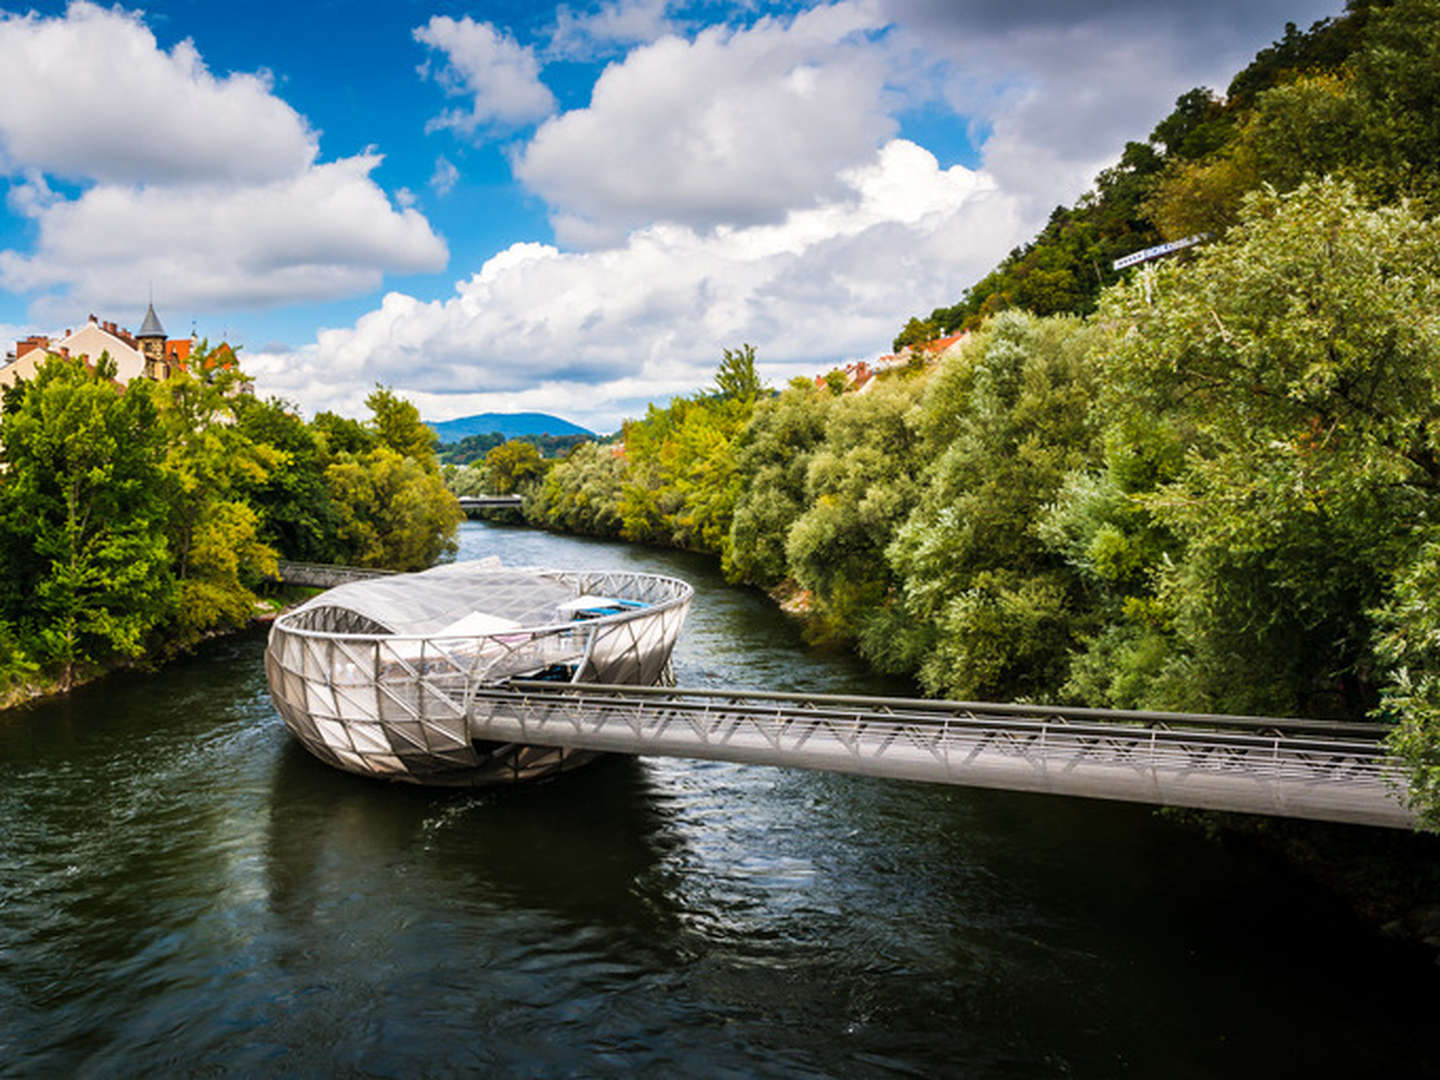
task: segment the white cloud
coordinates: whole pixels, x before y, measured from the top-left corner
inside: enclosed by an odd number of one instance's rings
[[[825,370],[835,362],[876,353],[895,334],[898,313],[949,302],[1002,253],[1017,228],[1014,207],[981,177],[958,166],[942,171],[928,151],[898,139],[843,176],[844,197],[788,214],[779,224],[699,231],[680,225],[658,225],[634,232],[622,248],[565,254],[546,244],[516,244],[490,259],[447,300],[427,302],[395,292],[351,327],[322,331],[313,345],[295,352],[250,354],[246,362],[263,391],[292,397],[308,408],[358,411],[367,389],[376,379],[395,385],[435,419],[478,411],[541,408],[605,430],[653,400],[706,385],[724,347],[755,343],[765,373],[776,382]]]
[[[422,64],[421,75],[431,75],[451,96],[471,97],[470,109],[449,109],[429,121],[427,130],[450,128],[466,134],[491,125],[520,126],[539,120],[555,110],[555,98],[539,78],[539,63],[531,47],[520,45],[513,37],[489,23],[477,23],[468,16],[456,20],[446,16],[433,16],[428,23],[412,31],[415,40],[445,54],[445,63],[437,69]]]
[[[442,270],[448,250],[422,215],[403,201],[395,206],[370,176],[382,159],[373,151],[330,163],[317,163],[317,138],[298,114],[271,92],[268,77],[243,74],[214,79],[189,41],[162,51],[137,14],[74,2],[61,17],[0,17],[0,46],[8,65],[7,93],[0,95],[0,171],[22,178],[8,192],[11,210],[35,222],[37,238],[30,251],[0,250],[0,287],[31,295],[31,314],[65,319],[78,310],[135,306],[139,291],[152,284],[169,303],[201,310],[334,299],[379,288],[384,271]],[[58,196],[46,179],[55,175],[82,183],[75,197]]]
[[[1116,160],[1127,140],[1143,140],[1182,92],[1202,84],[1223,92],[1230,78],[1262,47],[1282,33],[1286,19],[1308,22],[1340,11],[1340,0],[1216,0],[1206,5],[1148,0],[1104,0],[1080,5],[1061,0],[973,0],[962,5],[945,0],[879,0],[884,18],[897,24],[892,48],[915,56],[917,66],[940,64],[941,93],[955,112],[990,132],[982,148],[983,167],[1025,203],[1027,219],[1037,225],[1056,203],[1073,201],[1091,182],[1098,171]]]
[[[269,79],[262,74],[235,73],[219,79],[210,74],[190,40],[163,51],[137,14],[76,1],[62,18],[0,14],[0,53],[6,63],[6,91],[0,95],[0,171],[29,167],[57,176],[120,183],[188,180],[223,175],[239,180],[263,181],[294,174],[314,160],[317,138],[300,115],[272,93]]]
[[[457,167],[442,155],[437,157],[434,170],[429,182],[431,188],[442,197],[450,192],[458,181],[460,175]]]
[[[882,25],[869,2],[844,0],[802,13],[791,20],[764,17],[747,29],[709,28],[690,40],[670,36],[636,49],[604,71],[594,87],[590,105],[547,120],[516,159],[515,174],[550,204],[557,239],[566,244],[590,248],[620,242],[630,230],[659,220],[702,228],[780,221],[789,210],[843,196],[840,172],[865,162],[898,129],[892,113],[898,102],[887,93],[887,53],[867,40]]]
[[[672,0],[614,0],[600,5],[597,9],[577,13],[567,4],[559,4],[547,56],[585,60],[603,54],[616,47],[651,42],[674,30],[676,25],[666,16]]]
[[[40,237],[33,255],[0,252],[0,284],[17,293],[68,286],[69,297],[59,303],[68,311],[82,297],[93,307],[134,306],[138,281],[152,284],[169,305],[203,309],[329,299],[375,289],[381,284],[381,266],[403,271],[438,270],[446,264],[446,248],[417,210],[395,208],[368,176],[381,159],[369,154],[311,167],[294,176],[262,185],[193,184],[180,187],[95,186],[75,200],[54,204],[39,214]]]

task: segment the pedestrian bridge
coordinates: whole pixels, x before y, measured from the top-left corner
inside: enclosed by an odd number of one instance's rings
[[[479,496],[460,496],[457,500],[462,510],[468,514],[483,509],[506,508],[518,509],[524,504],[521,495],[481,495]]]
[[[749,691],[526,682],[474,689],[469,713],[473,737],[513,743],[831,770],[892,778],[1402,828],[1414,827],[1415,818],[1399,796],[1406,776],[1385,754],[1383,725],[1263,718]]]
[[[601,752],[707,759],[838,771],[892,778],[1402,828],[1416,825],[1403,799],[1407,773],[1386,751],[1384,725],[1322,721],[662,686],[671,651],[694,592],[687,583],[648,573],[503,568],[494,561],[439,567],[414,576],[351,571],[347,583],[282,616],[273,624],[265,661],[272,695],[286,723],[313,753],[340,769],[410,782],[466,785],[537,777],[577,765]]]

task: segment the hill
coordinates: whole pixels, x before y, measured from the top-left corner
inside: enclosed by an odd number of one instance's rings
[[[1058,206],[1036,238],[1013,251],[951,306],[912,317],[894,341],[894,349],[976,327],[995,312],[1015,307],[1037,315],[1093,313],[1101,290],[1125,276],[1112,266],[1115,259],[1153,245],[1203,232],[1218,236],[1237,221],[1243,195],[1268,185],[1283,193],[1295,189],[1307,176],[1336,175],[1350,180],[1378,202],[1406,194],[1435,208],[1440,202],[1435,153],[1440,125],[1435,124],[1434,92],[1440,84],[1432,69],[1437,27],[1429,0],[1413,0],[1402,17],[1376,19],[1394,0],[1348,0],[1345,15],[1316,22],[1307,32],[1287,23],[1284,35],[1235,76],[1223,97],[1204,87],[1187,91],[1144,142],[1129,141],[1118,163],[1100,173],[1093,187],[1072,207]]]
[[[437,435],[441,443],[454,443],[470,435],[498,433],[508,439],[524,436],[549,435],[553,436],[568,435],[594,436],[594,432],[555,416],[541,413],[483,413],[451,420],[426,423]]]

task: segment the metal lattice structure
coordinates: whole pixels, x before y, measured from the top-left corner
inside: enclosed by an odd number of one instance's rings
[[[670,654],[693,596],[693,588],[678,579],[643,573],[500,568],[492,564],[458,563],[415,574],[389,575],[337,586],[274,621],[265,655],[271,695],[286,724],[312,754],[339,768],[364,775],[435,784],[473,785],[537,777],[579,764],[595,755],[584,748],[520,744],[478,734],[475,708],[481,690],[517,676],[651,686],[666,676]]]
[[[516,682],[482,691],[474,704],[475,730],[486,737],[660,756],[693,757],[830,770],[914,780],[1404,828],[1414,826],[1414,816],[1399,796],[1405,773],[1387,757],[1380,725],[1314,721],[860,697]]]
[[[669,658],[694,592],[685,581],[642,573],[504,569],[492,564],[469,563],[342,584],[275,621],[265,659],[273,697],[287,725],[313,754],[339,768],[365,775],[423,783],[474,785],[540,777],[582,763],[603,752],[712,759],[839,771],[905,779],[1395,827],[1413,827],[1414,816],[1400,796],[1407,776],[1387,754],[1381,726],[1304,720],[665,687]]]

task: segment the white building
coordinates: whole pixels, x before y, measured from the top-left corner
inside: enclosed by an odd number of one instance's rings
[[[44,336],[35,335],[17,342],[13,353],[6,356],[4,366],[0,366],[0,387],[7,387],[22,379],[32,379],[38,367],[48,356],[55,355],[80,359],[91,364],[97,363],[102,355],[107,353],[116,366],[115,381],[124,386],[139,376],[164,380],[175,367],[183,367],[193,344],[192,339],[168,340],[151,303],[140,329],[135,335],[111,322],[101,322],[92,314],[84,326],[53,341]]]

